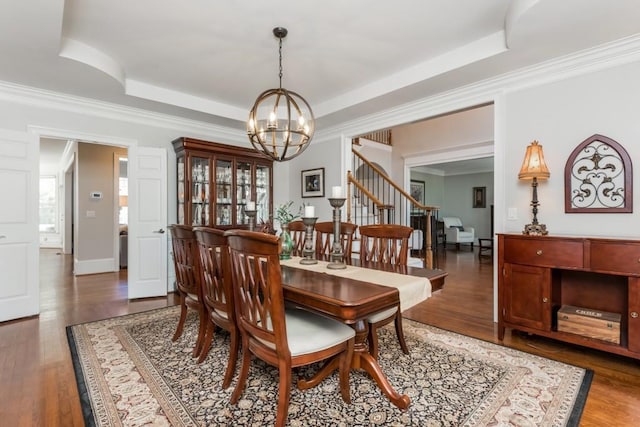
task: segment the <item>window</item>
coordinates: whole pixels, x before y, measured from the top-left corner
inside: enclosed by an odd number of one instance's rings
[[[47,233],[57,233],[58,229],[58,208],[57,185],[57,180],[55,176],[41,176],[39,190],[40,194],[39,199],[39,231]]]

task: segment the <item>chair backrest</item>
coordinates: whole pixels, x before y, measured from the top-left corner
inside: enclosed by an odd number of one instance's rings
[[[333,240],[334,224],[331,220],[324,222],[319,222],[315,224],[316,238],[315,246],[317,259],[328,259],[332,250]],[[340,229],[340,237],[345,261],[351,259],[353,238],[358,225],[351,223],[341,222]]]
[[[223,230],[205,227],[195,227],[194,231],[198,244],[201,269],[201,277],[203,289],[203,301],[215,323],[219,325],[231,322],[235,326],[235,318],[234,299],[232,286],[228,243]]]
[[[303,222],[301,220],[297,221],[293,221],[289,223],[288,228],[290,234],[294,245],[292,252],[292,256],[303,256],[304,245],[305,241],[305,232],[306,228]]]
[[[200,266],[197,242],[193,228],[187,225],[174,225],[168,227],[170,231],[172,240],[173,254],[176,277],[176,285],[181,292],[197,296],[200,301],[202,297],[202,293],[200,277]]]
[[[453,226],[461,226],[463,225],[461,219],[457,217],[443,217],[444,226],[445,228],[449,228]]]
[[[280,246],[278,237],[263,233],[244,230],[229,230],[224,233],[228,240],[237,320],[238,326],[249,340],[249,345],[254,349],[259,348],[259,353],[276,364],[279,357],[286,359],[291,357],[286,334],[285,309],[281,278],[281,273],[279,256]]]
[[[413,228],[407,226],[391,224],[380,224],[363,226],[359,227],[359,233],[361,237],[360,248],[360,260],[384,263],[398,265],[407,265],[408,256],[409,238],[413,232]]]

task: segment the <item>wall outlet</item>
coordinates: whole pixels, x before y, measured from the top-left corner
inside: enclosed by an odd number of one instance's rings
[[[510,220],[516,220],[518,219],[517,208],[513,207],[509,207],[511,208],[508,208],[507,219]]]
[[[94,211],[89,210],[87,211],[86,212],[86,217],[89,218],[95,218],[96,216],[96,212]]]

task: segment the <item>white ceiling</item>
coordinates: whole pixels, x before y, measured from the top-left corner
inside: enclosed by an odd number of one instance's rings
[[[271,30],[280,25],[290,30],[283,43],[283,87],[300,93],[310,103],[318,119],[318,130],[361,116],[593,46],[640,33],[640,6],[636,0],[513,0],[409,0],[383,1],[361,0],[325,0],[321,2],[274,0],[217,1],[213,0],[27,0],[0,0],[0,81],[151,110],[243,129],[247,113],[260,91],[278,86],[278,43]]]

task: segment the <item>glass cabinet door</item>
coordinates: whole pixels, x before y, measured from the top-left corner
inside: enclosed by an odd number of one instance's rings
[[[216,162],[216,192],[215,196],[216,200],[216,211],[215,226],[227,226],[232,225],[233,206],[232,181],[232,160],[217,159]]]
[[[177,208],[178,209],[177,216],[177,223],[183,225],[185,224],[185,157],[177,157],[177,195],[178,199]]]
[[[271,185],[270,180],[270,166],[257,165],[256,170],[256,207],[257,211],[256,218],[256,223],[260,223],[262,221],[268,221],[270,214],[270,199],[271,195],[269,194]]]
[[[238,162],[236,168],[236,195],[237,199],[236,224],[241,225],[245,225],[249,223],[248,218],[244,211],[247,202],[253,200],[252,191],[252,164],[247,162]]]
[[[191,172],[192,176],[191,185],[191,193],[192,197],[191,204],[191,217],[193,226],[202,225],[208,225],[210,212],[209,199],[209,159],[193,156],[191,159]]]

